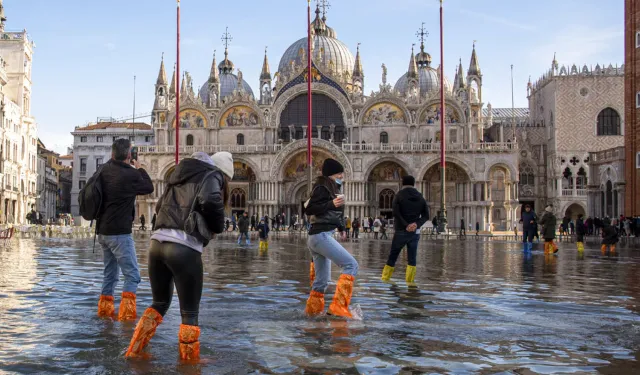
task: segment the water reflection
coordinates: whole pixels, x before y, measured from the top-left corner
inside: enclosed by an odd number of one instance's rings
[[[382,283],[379,277],[391,243],[364,240],[346,245],[361,265],[353,302],[361,305],[365,315],[364,321],[341,321],[324,316],[309,320],[301,314],[308,291],[308,252],[303,238],[272,240],[268,252],[258,252],[258,244],[238,248],[230,238],[217,240],[204,253],[205,287],[201,309],[203,363],[196,366],[180,364],[177,358],[177,333],[180,321],[177,303],[173,304],[149,347],[149,361],[125,361],[121,358],[133,331],[133,325],[101,320],[94,317],[102,272],[101,253],[91,253],[92,240],[22,240],[0,251],[0,370],[21,373],[299,373],[352,374],[539,372],[537,373],[624,372],[637,366],[640,344],[640,303],[640,257],[635,250],[619,249],[615,256],[602,256],[599,248],[586,249],[581,255],[569,244],[556,256],[546,256],[537,247],[529,257],[522,253],[520,243],[423,241],[419,252],[416,284],[408,285],[403,281],[407,257],[401,256],[392,283]],[[151,302],[146,266],[147,241],[138,241],[138,260],[142,267],[143,281],[139,290],[139,313]],[[328,290],[327,303],[333,294],[334,284]]]

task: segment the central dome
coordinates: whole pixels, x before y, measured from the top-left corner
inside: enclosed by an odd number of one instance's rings
[[[438,70],[430,67],[422,67],[418,69],[420,95],[423,95],[430,92],[440,90],[440,78]],[[403,95],[407,93],[408,87],[408,73],[406,73],[395,83],[394,89]],[[446,92],[451,92],[452,88],[451,84],[446,76],[444,77],[445,89]]]
[[[355,64],[355,60],[354,56],[346,45],[338,39],[335,30],[326,25],[326,17],[320,17],[320,10],[316,8],[316,19],[311,23],[312,31],[312,47],[313,53],[312,58],[317,67],[322,67],[328,70],[332,70],[334,75],[341,77],[347,72],[352,75]],[[287,74],[291,72],[291,68],[292,62],[298,67],[307,66],[308,50],[308,38],[304,37],[291,45],[285,52],[279,62],[278,71],[282,74]]]

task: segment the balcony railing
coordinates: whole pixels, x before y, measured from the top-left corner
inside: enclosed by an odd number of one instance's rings
[[[573,188],[568,188],[570,189],[562,189],[562,196],[587,196],[587,189],[578,188],[574,190]]]
[[[352,144],[344,143],[338,146],[345,152],[366,153],[386,153],[409,152],[416,153],[439,152],[441,145],[438,143],[397,143],[383,144],[379,143],[365,144]],[[191,146],[180,146],[180,154],[190,154],[199,151],[210,153],[225,151],[233,153],[251,153],[255,154],[276,153],[282,150],[287,144],[273,144],[269,145],[213,145]],[[518,147],[517,143],[511,143],[507,142],[499,143],[457,143],[447,144],[446,150],[452,152],[510,152],[517,151]],[[171,154],[175,153],[175,146],[171,145],[151,145],[147,146],[138,146],[138,152],[141,154]]]

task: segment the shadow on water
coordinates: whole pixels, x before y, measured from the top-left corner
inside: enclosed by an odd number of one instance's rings
[[[177,297],[149,346],[149,360],[124,361],[123,356],[135,324],[99,320],[95,315],[102,274],[102,253],[91,253],[92,240],[23,239],[0,251],[0,371],[20,373],[142,374],[279,373],[367,374],[448,373],[456,374],[523,373],[638,373],[640,350],[640,251],[624,249],[614,256],[603,256],[596,247],[579,254],[568,243],[557,257],[544,255],[539,244],[530,256],[523,255],[518,244],[466,241],[451,242],[423,240],[419,251],[416,284],[404,283],[405,255],[401,256],[392,283],[382,283],[379,278],[391,242],[364,241],[345,244],[361,264],[353,300],[366,313],[364,321],[343,321],[324,316],[308,320],[302,313],[309,290],[308,263],[310,258],[303,238],[283,238],[271,241],[269,253],[259,254],[257,243],[239,248],[232,240],[217,240],[203,253],[205,280],[200,319],[203,364],[186,366],[177,360],[177,333],[180,322]],[[138,292],[138,313],[152,302],[146,266],[147,241],[136,242],[143,279]],[[331,283],[326,295],[328,304],[336,285]],[[339,270],[334,267],[333,280],[337,279]]]

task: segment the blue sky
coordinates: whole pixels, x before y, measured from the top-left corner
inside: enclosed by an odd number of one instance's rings
[[[154,88],[162,52],[170,75],[175,59],[175,0],[63,0],[4,0],[8,30],[27,30],[36,44],[33,69],[32,111],[38,122],[40,136],[48,147],[63,153],[72,142],[71,130],[103,116],[124,117],[132,114],[133,76],[137,76],[137,113],[148,113],[152,109]],[[515,96],[516,106],[527,106],[526,85],[529,75],[534,80],[549,68],[555,51],[560,64],[622,64],[624,59],[623,22],[624,0],[484,0],[445,0],[445,72],[452,82],[459,57],[467,69],[474,39],[483,74],[483,101],[497,107],[511,107],[510,64],[514,65]],[[227,25],[233,38],[230,48],[230,58],[256,93],[265,45],[268,47],[272,73],[276,70],[280,57],[291,43],[306,35],[306,0],[238,0],[234,1],[182,0],[182,68],[193,74],[195,87],[207,80],[214,48],[220,60],[224,49],[220,38]],[[423,21],[430,34],[425,44],[437,67],[439,60],[439,0],[332,0],[327,23],[337,31],[338,37],[355,52],[357,43],[361,43],[366,92],[376,89],[381,81],[381,64],[386,63],[392,85],[407,70],[412,43],[417,43],[416,33]]]

